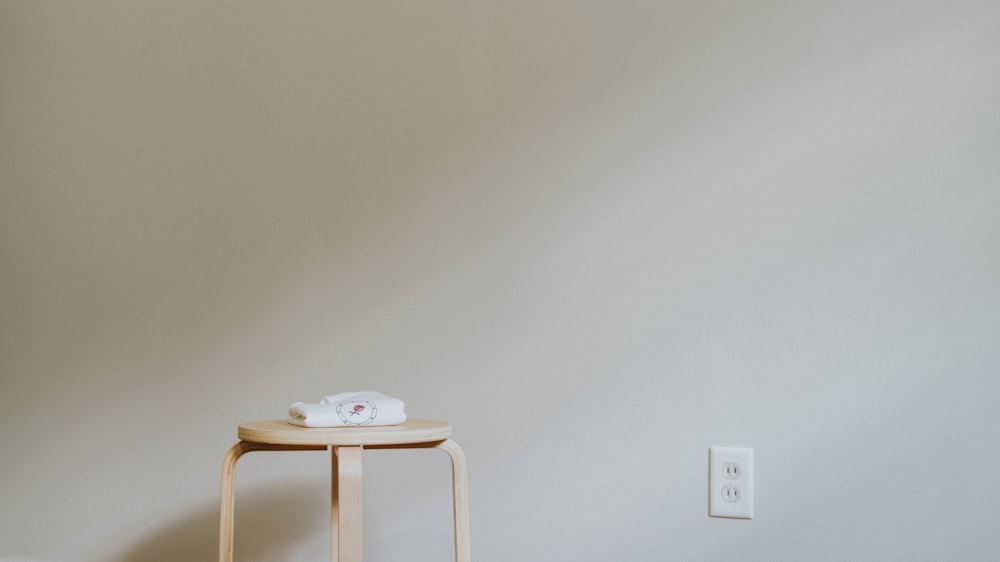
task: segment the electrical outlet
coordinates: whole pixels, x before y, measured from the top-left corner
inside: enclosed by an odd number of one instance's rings
[[[710,447],[709,478],[709,516],[751,519],[753,515],[753,448]]]

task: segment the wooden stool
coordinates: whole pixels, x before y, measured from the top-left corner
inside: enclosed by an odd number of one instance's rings
[[[362,476],[361,449],[437,448],[449,453],[452,465],[455,553],[456,562],[470,562],[467,496],[467,470],[464,454],[457,444],[449,439],[453,430],[447,422],[423,419],[411,419],[400,425],[373,427],[325,428],[304,428],[279,420],[247,422],[238,426],[239,441],[226,453],[222,470],[220,520],[219,562],[233,562],[235,464],[243,454],[254,451],[331,450],[332,479],[331,522],[333,562],[362,562]]]

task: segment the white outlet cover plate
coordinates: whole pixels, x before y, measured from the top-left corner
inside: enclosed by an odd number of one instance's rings
[[[753,462],[754,456],[752,448],[712,446],[710,450],[709,473],[709,516],[718,517],[752,519],[754,508],[754,472]]]

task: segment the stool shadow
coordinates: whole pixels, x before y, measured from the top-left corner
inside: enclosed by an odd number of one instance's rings
[[[270,561],[289,559],[296,546],[318,534],[328,534],[329,513],[324,511],[323,499],[328,493],[315,486],[293,484],[240,491],[236,504],[235,559]],[[217,501],[167,524],[133,545],[123,554],[116,558],[114,562],[212,562],[218,559],[219,507]]]

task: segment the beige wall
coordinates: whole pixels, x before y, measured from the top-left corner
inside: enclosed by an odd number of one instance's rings
[[[405,398],[411,416],[450,418],[470,459],[474,558],[478,561],[777,561],[994,560],[1000,550],[1000,495],[987,472],[999,462],[1000,158],[999,6],[994,2],[7,2],[0,10],[0,557],[93,562],[205,561],[214,559],[219,465],[239,421],[281,416],[289,403],[369,387]],[[327,458],[306,454],[249,456],[240,466],[237,551],[240,561],[323,560]],[[450,537],[443,457],[415,452],[366,456],[366,561],[447,559]],[[751,445],[757,452],[757,516],[752,522],[711,519],[706,516],[707,447],[713,444]]]

